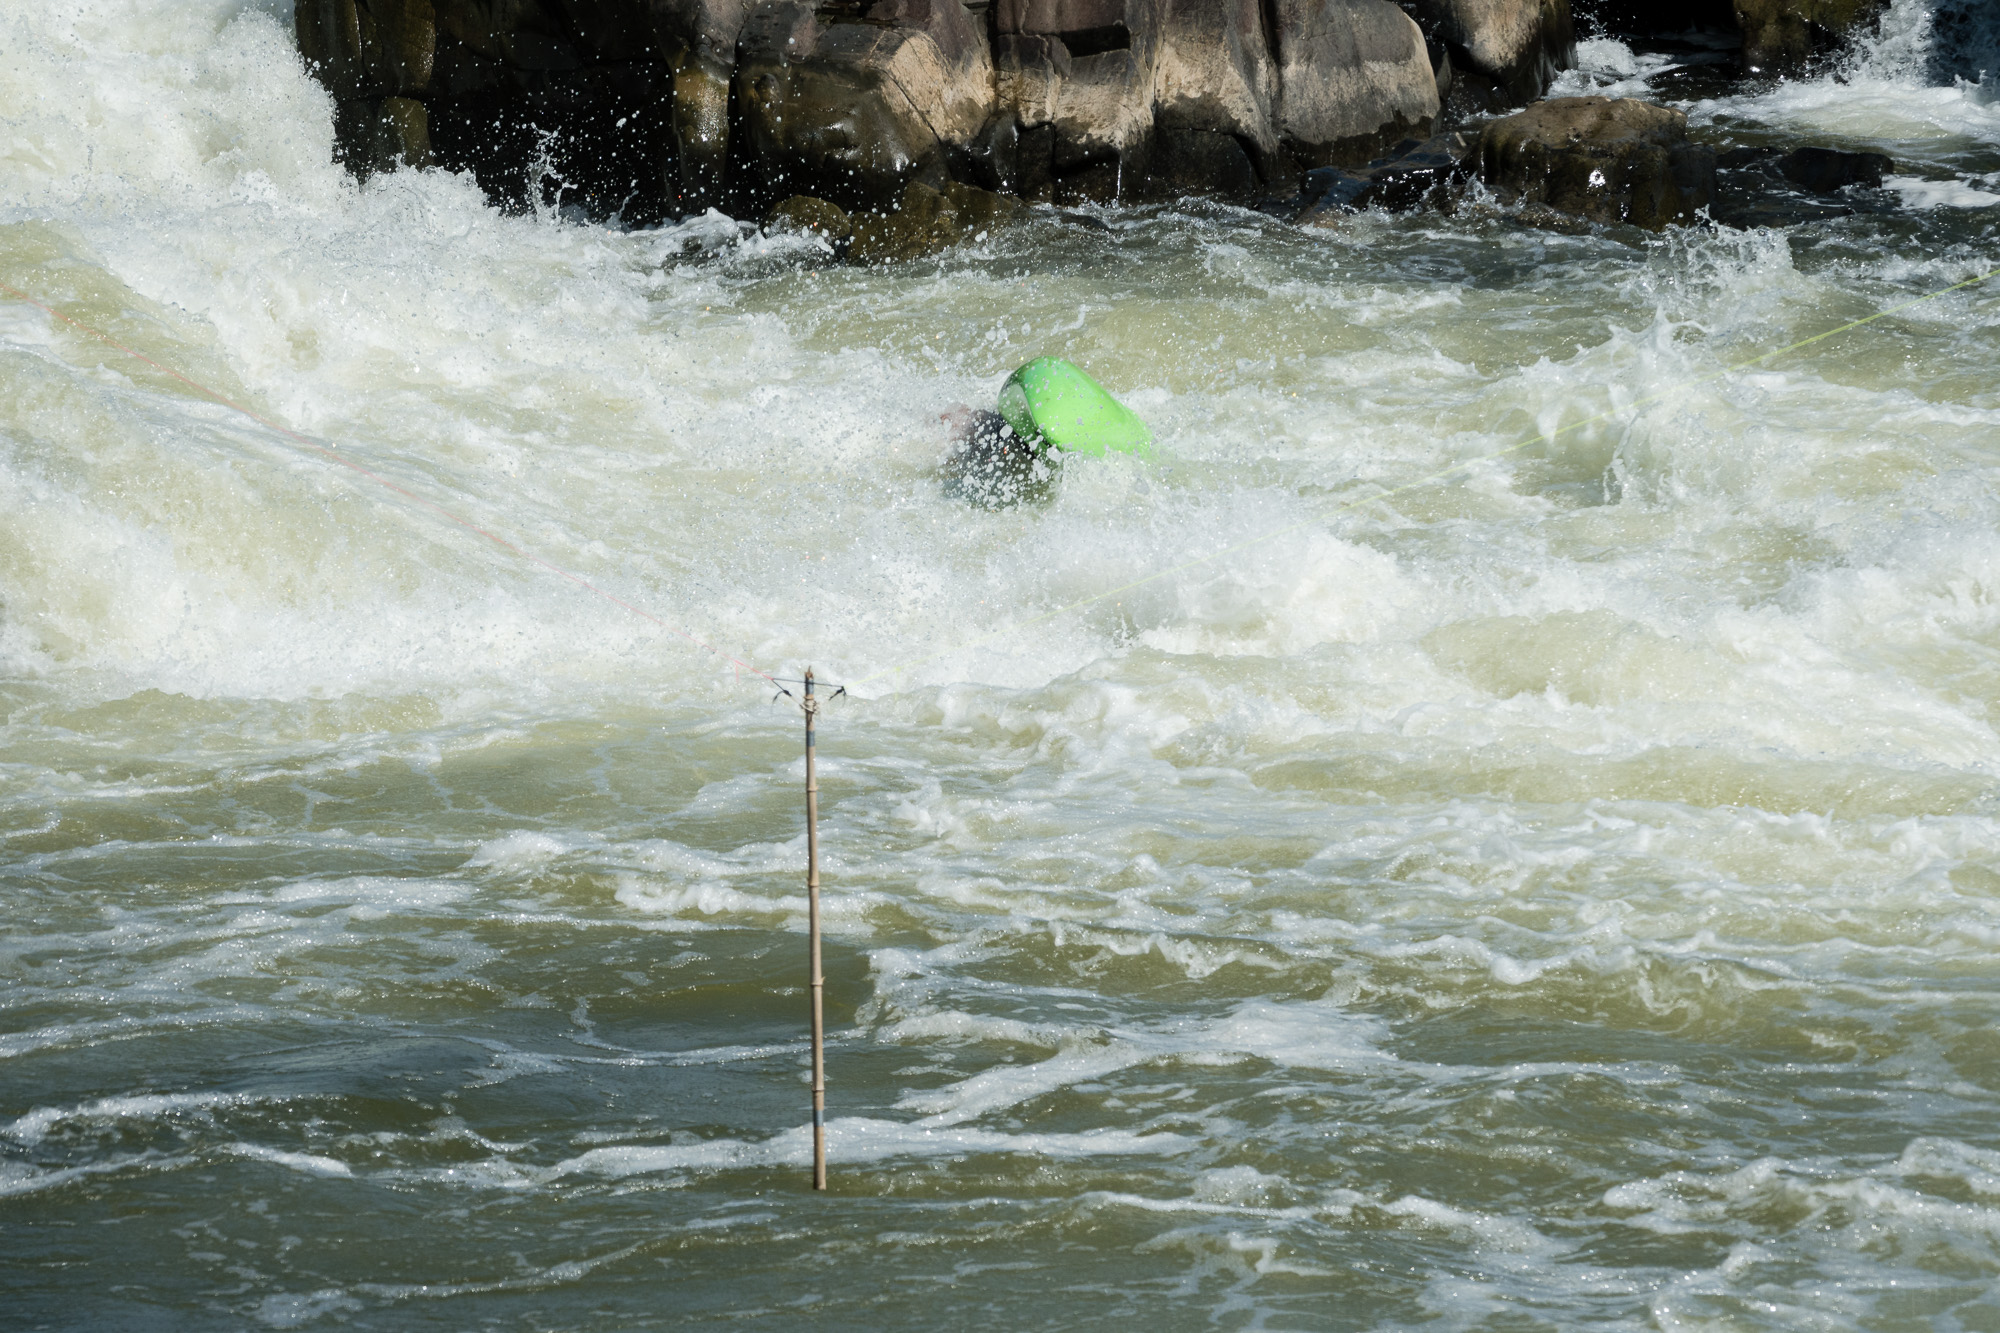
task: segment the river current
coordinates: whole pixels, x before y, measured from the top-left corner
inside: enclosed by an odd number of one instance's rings
[[[466,178],[406,171],[358,185],[331,164],[331,104],[299,68],[283,3],[87,1],[0,10],[0,280],[151,359],[143,363],[11,296],[0,316],[0,1324],[37,1328],[2000,1328],[2000,281],[1942,296],[1754,367],[1733,366],[2000,265],[2000,95],[1936,70],[1923,5],[1899,0],[1871,52],[1812,78],[1678,98],[1670,58],[1593,40],[1561,87],[1677,99],[1709,142],[1864,146],[1893,156],[1886,206],[1788,231],[1548,232],[1491,206],[1306,229],[1214,204],[1051,215],[924,263],[856,270],[715,216],[647,232],[495,210]],[[1073,463],[1047,502],[987,513],[944,493],[942,415],[1042,353],[1079,361],[1151,422],[1160,460]],[[801,719],[763,680],[437,516],[429,501],[767,671],[852,685],[820,723],[833,1189],[808,1191]],[[202,396],[171,369],[405,488],[397,495]]]

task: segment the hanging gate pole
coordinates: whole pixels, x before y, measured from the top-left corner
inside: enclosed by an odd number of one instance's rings
[[[813,672],[809,667],[804,675],[805,753],[805,792],[807,823],[809,930],[809,970],[811,1005],[811,1079],[813,1142],[813,1189],[823,1192],[827,1187],[825,1132],[823,992],[820,885],[818,859],[816,766],[815,761],[815,721],[819,704],[815,696]]]

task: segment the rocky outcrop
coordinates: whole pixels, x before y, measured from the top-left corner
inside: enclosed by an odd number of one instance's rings
[[[1543,95],[1555,75],[1574,61],[1574,31],[1569,0],[1414,0],[1413,11],[1428,35],[1444,43],[1455,75],[1487,78],[1516,106]]]
[[[1129,159],[1135,179],[1154,120],[1152,88],[1160,51],[1162,4],[1159,0],[994,0],[991,16],[999,101],[1015,122],[1017,168],[1023,192],[1030,197],[1068,196],[1109,200],[1119,195]]]
[[[1429,134],[1439,110],[1439,68],[1417,24],[1389,0],[995,0],[978,10],[954,0],[296,0],[300,50],[335,99],[341,154],[360,173],[429,162],[473,172],[495,196],[639,223],[714,207],[757,212],[799,194],[861,212],[894,208],[912,182],[940,191],[953,182],[1017,197],[1065,202],[1161,197],[1190,192],[1245,198],[1287,189],[1302,168],[1365,161],[1401,137]]]
[[[1691,221],[1715,199],[1715,151],[1686,140],[1686,113],[1635,100],[1585,97],[1552,99],[1484,126],[1474,153],[1478,173],[1499,195],[1599,222],[1622,222],[1652,230]]]

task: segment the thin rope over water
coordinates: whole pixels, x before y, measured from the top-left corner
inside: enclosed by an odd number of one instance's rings
[[[681,636],[698,647],[776,686],[783,696],[792,694],[775,676],[712,645],[691,632],[601,588],[586,579],[466,519],[330,448],[279,424],[230,399],[174,369],[120,343],[107,334],[69,316],[2,281],[0,290],[126,355],[151,366],[219,404],[405,498],[511,554],[554,573],[573,584],[661,628]]]
[[[1500,449],[1460,461],[1406,483],[1322,508],[1312,515],[1201,556],[1195,557],[1107,590],[1021,620],[943,650],[869,673],[849,682],[856,686],[919,667],[981,646],[1171,576],[1231,556],[1319,523],[1326,518],[1400,495],[1506,456],[1540,441],[1552,442],[1567,434],[1657,402],[1673,394],[1763,364],[1794,351],[1872,323],[1887,316],[2000,276],[2000,267],[1983,274],[1906,301],[1763,354],[1677,384],[1545,434],[1538,431]]]

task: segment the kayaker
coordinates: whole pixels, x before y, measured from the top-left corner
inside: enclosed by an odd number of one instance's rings
[[[1072,362],[1044,356],[1017,368],[1001,388],[997,412],[958,407],[944,416],[955,443],[945,468],[947,491],[982,507],[997,508],[1046,496],[1064,454],[1100,457],[1115,452],[1150,460],[1152,435],[1141,420]]]

